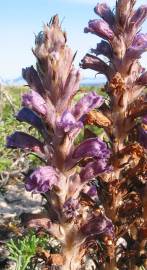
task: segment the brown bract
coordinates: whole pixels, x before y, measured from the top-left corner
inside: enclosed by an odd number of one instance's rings
[[[111,125],[111,122],[102,112],[98,111],[93,111],[89,113],[88,114],[86,118],[85,123],[89,125],[98,125],[103,127],[107,127]]]

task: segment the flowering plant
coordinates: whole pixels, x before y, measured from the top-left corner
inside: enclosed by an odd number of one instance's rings
[[[16,116],[17,120],[26,122],[37,129],[41,135],[40,140],[30,135],[18,131],[7,138],[7,147],[14,148],[20,148],[24,150],[34,152],[45,164],[27,173],[25,185],[26,189],[34,193],[41,193],[46,200],[45,211],[42,216],[42,222],[37,218],[28,220],[28,226],[42,226],[61,243],[61,254],[60,269],[73,270],[84,269],[85,259],[90,255],[93,259],[95,269],[132,269],[146,262],[146,252],[147,222],[146,218],[147,202],[145,195],[147,175],[146,150],[147,142],[146,121],[147,107],[145,87],[147,84],[147,73],[141,66],[139,62],[141,55],[147,48],[147,35],[138,32],[147,15],[147,6],[143,6],[134,11],[135,0],[117,0],[115,13],[105,4],[97,4],[94,11],[103,19],[90,21],[84,32],[90,32],[105,39],[98,44],[96,49],[91,49],[91,54],[87,54],[81,62],[81,68],[89,68],[105,75],[108,80],[104,89],[107,96],[105,99],[94,92],[90,92],[76,102],[74,98],[79,89],[80,73],[73,67],[73,61],[75,56],[67,45],[67,37],[60,27],[58,16],[54,16],[49,24],[45,25],[43,31],[36,36],[34,54],[37,60],[36,70],[33,66],[23,70],[23,76],[31,90],[23,95],[22,100],[23,107]],[[84,140],[77,144],[76,139],[80,132],[85,129],[85,124],[94,125],[103,128],[106,136],[105,142],[91,132],[84,133]],[[109,63],[107,63],[99,57],[100,54],[108,58]]]
[[[147,96],[146,92],[147,80],[147,72],[141,65],[139,61],[142,55],[147,49],[147,34],[143,34],[140,30],[141,26],[147,17],[147,4],[135,9],[134,7],[136,0],[118,0],[116,3],[115,13],[105,4],[97,4],[94,11],[102,19],[90,20],[84,32],[95,34],[103,39],[96,48],[91,50],[91,54],[87,54],[82,61],[81,66],[85,69],[89,68],[105,75],[107,80],[104,90],[107,94],[108,98],[106,103],[100,109],[102,109],[103,117],[107,117],[110,121],[104,128],[111,146],[111,161],[112,171],[107,176],[101,175],[99,180],[103,185],[100,196],[106,214],[113,223],[115,230],[115,235],[112,242],[110,255],[110,246],[107,244],[107,252],[109,260],[108,269],[136,269],[143,264],[147,267],[147,204],[147,151]],[[101,125],[101,121],[102,115],[97,112],[90,112],[87,118],[91,124]],[[107,61],[103,60],[100,56],[104,56]]]
[[[22,96],[22,104],[23,108],[19,111],[16,117],[18,121],[26,122],[37,129],[42,136],[41,140],[22,132],[17,131],[7,138],[7,147],[14,148],[20,148],[26,151],[34,152],[45,164],[27,173],[25,185],[26,189],[34,193],[41,193],[46,199],[46,212],[42,218],[44,224],[37,218],[34,217],[28,221],[28,226],[44,226],[46,230],[61,242],[62,246],[63,262],[62,269],[79,269],[83,255],[86,251],[84,247],[88,238],[93,239],[97,233],[112,237],[113,233],[113,227],[112,223],[100,209],[96,206],[97,190],[95,185],[92,185],[91,180],[95,179],[98,175],[103,174],[110,170],[109,159],[111,152],[107,144],[98,137],[87,138],[82,142],[76,145],[74,142],[80,131],[84,129],[84,122],[88,113],[95,108],[101,107],[105,100],[95,92],[90,92],[82,97],[78,102],[74,102],[74,97],[79,89],[80,74],[73,66],[74,55],[66,43],[66,35],[62,30],[59,24],[58,16],[54,16],[49,25],[45,25],[43,31],[38,34],[35,41],[35,48],[33,51],[37,59],[37,68],[32,67],[23,69],[23,77],[27,82],[31,90]]]

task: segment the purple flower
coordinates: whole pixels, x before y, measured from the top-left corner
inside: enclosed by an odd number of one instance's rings
[[[38,115],[28,108],[25,107],[21,109],[16,116],[16,119],[21,122],[25,122],[33,126],[39,130],[42,131],[40,130],[44,129],[44,126],[42,121],[40,117],[38,117]]]
[[[112,56],[113,52],[111,47],[108,42],[107,42],[103,40],[99,43],[98,42],[96,49],[91,49],[91,52],[97,55],[97,56],[102,54],[103,55],[110,59],[112,58]]]
[[[129,22],[130,29],[133,28],[135,28],[135,34],[146,19],[147,17],[147,5],[143,5],[141,6],[136,10],[132,16],[131,20],[130,18],[130,24]]]
[[[22,105],[31,109],[44,116],[46,116],[47,112],[47,106],[45,100],[36,92],[32,90],[32,91],[29,92],[24,94],[22,97]]]
[[[108,160],[104,159],[100,159],[92,162],[90,162],[82,169],[80,173],[81,181],[83,183],[93,179],[100,174],[105,172],[109,170],[110,170],[110,166],[108,164]]]
[[[105,142],[104,142],[100,139],[98,137],[96,138],[91,138],[86,140],[79,145],[74,151],[72,157],[73,159],[77,159],[79,160],[83,158],[91,157],[102,158],[109,158],[110,156],[110,151],[109,151],[107,146]]]
[[[63,206],[63,212],[65,216],[67,219],[72,219],[70,218],[76,217],[76,213],[75,213],[78,208],[78,201],[77,199],[69,198],[70,199],[66,200]]]
[[[147,49],[147,34],[144,34],[140,33],[136,35],[133,41],[132,46],[128,49],[127,53],[127,57],[131,57],[133,59],[140,58],[141,54],[145,52]]]
[[[49,166],[45,166],[37,169],[29,176],[25,184],[26,190],[28,191],[32,191],[36,193],[43,193],[47,192],[47,191],[52,189],[53,186],[57,184],[59,180],[59,176],[57,172],[53,167]]]
[[[103,103],[104,101],[102,97],[97,95],[95,92],[90,92],[90,93],[86,95],[82,98],[77,103],[72,110],[72,113],[76,119],[77,120],[78,120],[83,116],[93,109],[96,108],[100,107]]]
[[[45,94],[43,93],[45,92],[42,84],[37,72],[32,65],[31,67],[30,67],[23,69],[22,70],[22,76],[24,79],[25,80],[26,80],[28,84],[31,89],[36,91],[41,94]]]
[[[44,145],[39,140],[34,137],[23,132],[19,132],[17,131],[12,134],[12,135],[7,137],[7,147],[10,148],[18,148],[33,151],[31,152],[42,153],[40,154],[44,153]]]
[[[66,133],[70,132],[71,131],[76,128],[82,128],[83,126],[82,122],[78,121],[78,123],[75,118],[71,112],[67,110],[62,114],[62,116],[59,122],[57,122],[57,127],[62,130]]]
[[[94,235],[105,234],[113,236],[114,234],[114,227],[112,221],[109,219],[104,215],[100,214],[99,216],[94,216],[85,224],[81,227],[81,231],[84,236],[86,237]]]
[[[114,15],[110,8],[109,7],[106,3],[98,3],[96,7],[94,9],[95,13],[101,17],[103,19],[111,26],[114,24]]]
[[[99,58],[95,56],[90,54],[86,54],[84,58],[81,61],[80,66],[84,69],[91,69],[98,72],[98,73],[103,74],[109,79],[110,79],[113,71],[112,67],[111,67],[104,62],[104,61]]]
[[[97,35],[102,38],[108,40],[112,40],[114,36],[114,35],[113,31],[112,31],[107,23],[103,20],[90,20],[87,28],[84,29],[85,34],[86,33],[90,32]]]

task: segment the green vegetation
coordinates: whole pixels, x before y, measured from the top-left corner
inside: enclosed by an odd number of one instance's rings
[[[18,122],[15,118],[15,114],[17,113],[21,106],[21,95],[29,89],[26,87],[2,87],[0,91],[0,108],[1,112],[0,117],[0,135],[1,133],[0,140],[0,173],[10,171],[14,171],[18,166],[17,160],[19,160],[22,154],[22,150],[15,150],[11,151],[11,149],[6,149],[5,145],[6,143],[6,137],[10,134],[17,130],[27,132],[28,130],[28,133],[34,135],[38,138],[39,136],[38,132],[34,129],[30,130],[30,126],[27,124]],[[95,86],[89,86],[87,87],[82,87],[75,97],[75,100],[79,100],[81,96],[87,92],[91,91],[95,91],[99,93],[100,94],[104,95],[104,92],[100,89]],[[40,161],[33,154],[29,154],[28,158],[28,162],[33,166],[37,165]],[[101,133],[103,131],[94,126],[91,127],[87,126],[85,127],[90,130],[97,135]],[[82,131],[76,141],[76,143],[78,143],[82,140],[84,135],[84,131]],[[15,160],[17,164],[15,165]]]
[[[41,248],[43,249],[47,249],[48,245],[47,246],[48,240],[47,236],[42,236],[40,237],[36,236],[34,231],[30,231],[28,234],[20,239],[14,240],[11,239],[7,244],[8,249],[10,253],[9,259],[16,262],[16,270],[23,270],[28,269],[32,270],[32,265],[30,265],[31,261],[32,258],[36,255],[37,251],[37,249]]]
[[[0,90],[0,108],[1,112],[0,117],[0,135],[1,133],[0,140],[0,173],[9,171],[13,171],[18,168],[18,165],[17,161],[21,158],[22,153],[21,150],[16,150],[6,149],[5,144],[6,146],[6,138],[10,133],[10,135],[15,131],[17,130],[27,132],[36,135],[34,136],[39,136],[34,128],[30,132],[29,125],[25,123],[21,123],[15,119],[15,114],[17,113],[21,106],[21,95],[28,90],[27,87],[2,87]],[[30,154],[28,158],[31,163],[32,161],[32,163],[34,167],[36,163],[40,162],[38,160],[34,155]],[[15,163],[16,161],[16,165],[15,167]]]

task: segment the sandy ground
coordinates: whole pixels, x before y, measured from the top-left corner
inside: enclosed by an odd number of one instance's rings
[[[8,256],[9,255],[7,249],[6,251],[5,243],[8,239],[13,238],[15,234],[9,230],[9,225],[15,223],[19,216],[23,213],[36,213],[40,212],[42,204],[42,199],[40,195],[38,194],[33,195],[29,192],[26,191],[24,187],[24,183],[20,182],[16,182],[16,183],[6,185],[5,188],[4,192],[0,192],[0,270],[4,270],[6,269],[11,270],[15,270],[15,263],[11,262],[7,269],[6,267],[5,269],[5,260],[7,260]]]
[[[0,192],[0,224],[2,221],[2,219],[13,218],[14,218],[25,212],[26,213],[35,213],[39,212],[42,203],[42,199],[40,195],[39,194],[35,194],[33,195],[25,190],[24,185],[23,183],[18,183],[14,185],[10,185],[10,184],[6,186],[6,193],[5,191],[2,195]]]

